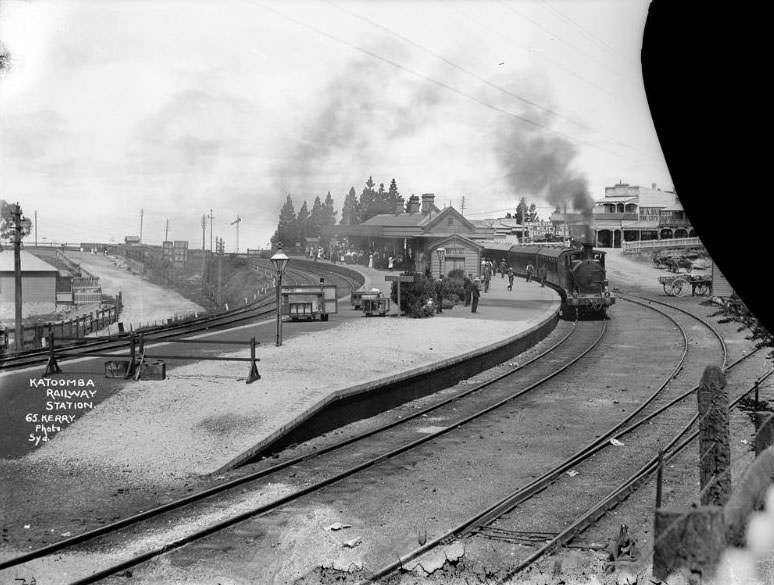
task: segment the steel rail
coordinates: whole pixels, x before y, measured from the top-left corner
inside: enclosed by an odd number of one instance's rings
[[[187,496],[178,500],[164,504],[84,533],[77,535],[5,561],[0,561],[0,570],[26,562],[92,539],[198,501],[241,485],[267,476],[286,468],[337,450],[420,417],[487,387],[502,379],[512,375],[545,357],[567,341],[576,330],[577,322],[573,322],[572,329],[552,346],[518,366],[502,373],[491,379],[474,385],[459,394],[419,410],[401,418],[310,453],[287,460],[267,468]]]
[[[604,334],[606,327],[604,323],[601,332],[591,345],[567,363],[541,379],[516,393],[500,401],[457,422],[451,426],[408,443],[376,457],[361,463],[347,470],[262,506],[245,512],[169,543],[158,549],[152,550],[74,582],[69,585],[83,585],[96,582],[103,578],[195,541],[252,517],[267,513],[283,505],[355,474],[459,428],[487,413],[536,388],[570,367],[596,347]],[[28,555],[42,556],[54,552],[53,547],[59,550],[66,545],[71,545],[73,540],[80,537],[74,537],[5,562],[17,565],[31,559]],[[264,475],[281,467],[287,467],[290,463],[286,462],[263,472]],[[523,367],[550,353],[552,348],[523,365]],[[523,368],[517,368],[504,373],[499,379],[513,374]],[[393,427],[410,419],[408,417],[385,426]],[[233,483],[243,483],[248,479],[240,478]],[[497,381],[493,380],[482,384],[482,387]],[[366,434],[371,435],[382,430],[381,428]],[[473,388],[465,392],[469,394],[477,389]],[[424,412],[417,412],[414,417],[421,416]],[[361,437],[357,437],[352,440],[346,440],[347,444]],[[95,530],[102,532],[108,526]],[[564,342],[569,334],[555,346]],[[0,564],[0,568],[4,568],[7,564]],[[427,410],[442,406],[438,405]]]
[[[660,313],[677,325],[683,335],[684,343],[683,355],[672,373],[656,391],[634,412],[629,415],[612,429],[542,476],[538,478],[451,529],[376,571],[358,585],[375,581],[390,574],[412,560],[441,544],[477,531],[481,526],[492,522],[544,489],[564,472],[603,449],[608,447],[610,439],[621,437],[631,432],[655,416],[652,414],[621,430],[623,426],[633,418],[665,388],[681,369],[687,352],[688,342],[684,329],[678,324],[676,320],[662,310],[642,303],[636,303]],[[728,370],[755,354],[759,350],[755,350],[723,369]],[[707,326],[720,340],[726,357],[725,345],[715,329]],[[689,312],[683,310],[682,312],[705,324],[703,320]],[[698,390],[698,385],[685,394]],[[658,409],[657,413],[663,412],[666,408]],[[677,401],[681,400],[686,396],[681,396]]]
[[[268,295],[250,304],[221,313],[170,325],[164,325],[125,333],[115,336],[101,337],[92,343],[92,338],[82,338],[85,342],[61,345],[56,351],[59,358],[59,351],[73,353],[61,356],[66,359],[81,357],[93,357],[88,353],[91,348],[109,350],[114,347],[120,349],[131,339],[141,334],[149,341],[157,341],[171,335],[191,334],[217,327],[229,326],[269,315],[276,310],[273,295]],[[50,354],[50,348],[13,356],[0,358],[0,371],[16,369],[46,362]],[[288,271],[293,275],[294,281],[310,282],[308,274],[299,268]],[[334,274],[337,278],[347,279],[341,274],[320,270],[317,274]],[[353,276],[352,281],[358,282]]]
[[[522,562],[506,573],[505,578],[510,578],[527,568],[539,559],[571,541],[608,511],[613,508],[626,498],[631,492],[660,467],[660,456],[656,455],[643,465],[609,494],[570,525]],[[670,441],[663,450],[663,459],[661,464],[669,462],[699,436],[699,430],[695,431],[689,435],[676,448],[675,445],[690,429],[698,420],[700,414],[696,413],[692,418]],[[759,377],[753,385],[730,404],[729,408],[734,407],[745,396],[755,389],[755,387],[773,374],[774,370]]]

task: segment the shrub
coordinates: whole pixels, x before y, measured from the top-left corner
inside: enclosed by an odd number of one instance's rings
[[[401,311],[407,315],[414,318],[419,318],[433,315],[433,309],[428,308],[428,301],[435,298],[435,294],[434,283],[432,279],[425,276],[421,273],[403,273],[403,275],[414,275],[414,282],[399,283],[397,282],[392,282],[391,296],[392,302],[397,303],[397,286],[401,284]]]

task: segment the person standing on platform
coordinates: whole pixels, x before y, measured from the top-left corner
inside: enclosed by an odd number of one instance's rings
[[[504,259],[502,259],[499,265],[499,269],[501,274],[501,278],[504,278],[506,274],[506,264]]]
[[[514,275],[513,270],[509,268],[508,273],[508,279],[509,283],[507,289],[508,291],[512,291],[513,289]]]
[[[469,274],[464,277],[463,281],[464,297],[464,306],[470,306],[472,293],[471,291],[472,287],[472,279],[471,281],[472,274]]]
[[[472,303],[471,312],[476,314],[480,295],[480,292],[478,286],[478,278],[472,282],[471,291]]]
[[[443,302],[443,294],[444,282],[442,278],[440,278],[435,281],[435,288],[437,307],[437,312],[442,314],[443,310],[442,304]]]
[[[547,270],[545,264],[544,264],[539,267],[538,271],[538,275],[541,283],[541,287],[544,287],[547,273]]]
[[[388,259],[388,269],[391,273],[394,269],[394,260],[395,260],[393,256],[390,256]]]
[[[530,263],[528,263],[526,267],[526,282],[531,282],[534,271],[534,266]]]

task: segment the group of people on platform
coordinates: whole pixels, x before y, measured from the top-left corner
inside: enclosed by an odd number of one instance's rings
[[[311,260],[326,260],[336,264],[358,264],[369,268],[408,271],[414,270],[415,266],[413,256],[410,249],[405,254],[397,254],[387,249],[382,250],[347,247],[343,245],[332,245],[326,248],[318,245],[310,245],[305,248],[306,256]]]

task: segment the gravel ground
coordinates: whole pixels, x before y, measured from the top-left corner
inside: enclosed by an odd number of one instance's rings
[[[83,252],[67,252],[67,257],[79,264],[90,273],[99,277],[103,293],[115,297],[120,291],[122,295],[123,307],[120,318],[128,331],[130,323],[134,328],[147,324],[173,317],[176,313],[187,314],[195,311],[204,312],[203,308],[173,291],[154,284],[129,272],[120,257],[110,257],[99,254],[94,255]]]
[[[176,385],[174,392],[157,382],[140,382],[100,406],[99,416],[92,412],[41,450],[20,461],[1,462],[4,489],[24,493],[26,513],[15,511],[9,516],[14,526],[4,533],[0,557],[10,556],[27,544],[33,545],[83,530],[85,502],[116,502],[97,519],[103,523],[119,515],[194,489],[201,475],[213,470],[212,460],[223,447],[244,439],[245,431],[267,414],[256,409],[252,399],[256,392],[273,392],[281,409],[284,384],[272,385],[272,347],[262,351],[261,373],[264,377],[259,388],[237,380],[245,373],[228,363],[194,364],[175,371],[185,383]],[[509,335],[509,324],[490,320],[465,321],[466,337],[463,348],[421,342],[425,339],[453,340],[461,322],[454,318],[419,321],[377,320],[378,326],[385,329],[377,336],[385,341],[410,338],[417,341],[410,351],[391,353],[385,371],[370,371],[366,377],[359,366],[367,356],[354,354],[375,337],[373,320],[367,329],[358,329],[357,322],[337,328],[352,345],[338,353],[328,341],[310,334],[298,341],[326,349],[318,354],[338,365],[325,378],[314,381],[314,388],[340,387],[343,379],[348,385],[394,373],[396,364],[410,370],[409,364],[442,359]],[[612,583],[610,575],[600,574],[602,564],[585,553],[565,552],[559,565],[549,562],[519,583]],[[654,268],[648,260],[631,259],[612,249],[608,255],[608,274],[612,287],[636,287],[645,292],[664,294],[656,279],[666,272]],[[493,583],[486,574],[467,571],[465,559],[449,563],[430,577],[402,576],[400,583]],[[290,372],[283,382],[311,392],[301,364],[296,372]],[[323,568],[318,582],[352,581],[358,577]],[[185,449],[185,440],[171,440],[172,435],[184,437],[194,434],[203,446],[195,454]],[[129,411],[151,423],[142,432],[132,426],[123,414]],[[193,419],[181,414],[180,404],[197,406],[184,411],[200,411]],[[231,411],[238,403],[241,416],[225,420],[223,413]],[[175,570],[173,582],[181,582],[187,571]],[[307,538],[297,527],[288,535]],[[225,571],[222,583],[235,582]],[[289,344],[283,347],[283,357],[292,350]],[[219,391],[216,400],[212,395],[212,387]],[[338,518],[326,515],[325,521]],[[30,527],[19,530],[24,522]],[[2,499],[0,508],[7,509]]]

